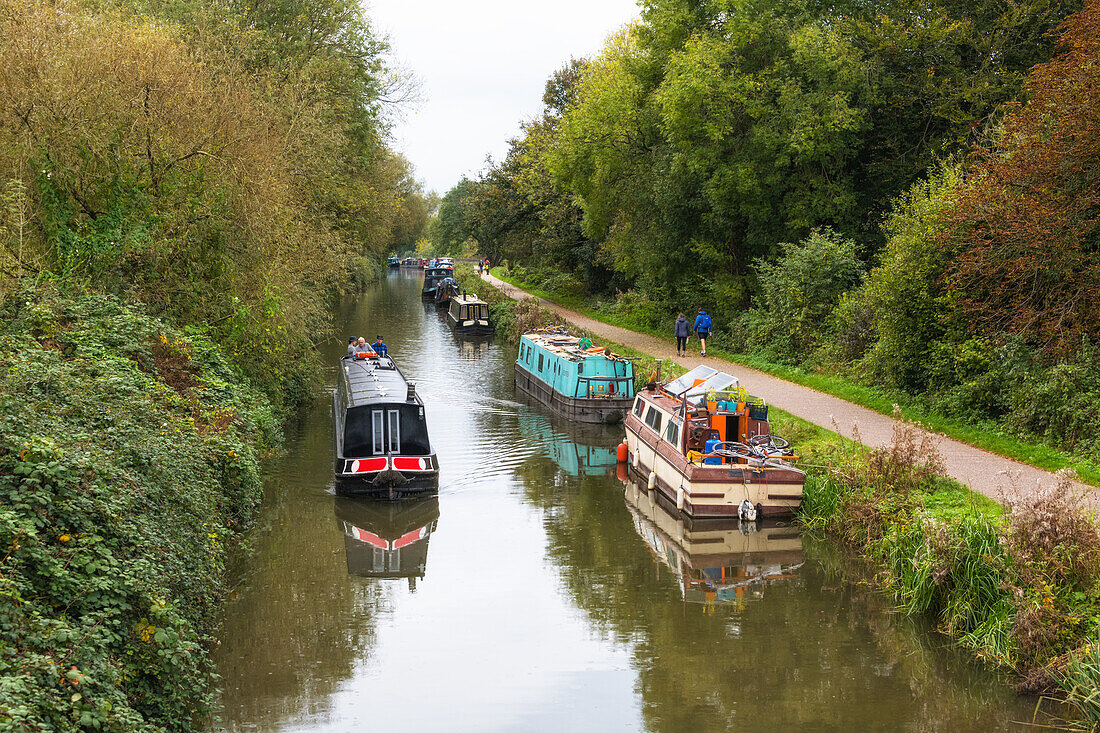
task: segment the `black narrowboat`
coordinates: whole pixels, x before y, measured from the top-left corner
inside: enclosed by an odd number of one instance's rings
[[[370,350],[352,356],[341,357],[338,387],[334,393],[335,487],[338,494],[368,494],[390,499],[436,493],[438,486],[439,463],[429,441],[424,405],[413,383],[409,382],[390,357]]]
[[[425,268],[423,285],[421,294],[423,300],[435,300],[437,289],[440,283],[445,279],[454,277],[454,272],[453,267],[447,266]]]

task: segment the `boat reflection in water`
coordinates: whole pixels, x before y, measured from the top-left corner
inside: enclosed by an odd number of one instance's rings
[[[436,527],[439,514],[438,498],[409,499],[397,503],[338,497],[335,501],[335,515],[343,531],[348,573],[355,576],[382,578],[408,578],[410,589],[415,589],[415,581],[425,576],[429,538]]]
[[[657,491],[647,491],[644,485],[627,478],[625,485],[625,498],[637,531],[657,557],[678,576],[684,601],[707,604],[717,602],[741,604],[748,598],[762,596],[766,585],[794,577],[804,561],[801,533],[797,525],[775,520],[740,522],[736,519],[685,520]]]
[[[533,409],[519,411],[517,417],[524,440],[530,445],[537,446],[567,474],[572,476],[589,475],[614,475],[617,463],[616,448],[623,438],[622,430],[601,425],[583,424],[559,419],[544,412],[541,405],[526,395],[517,391],[517,399],[521,404],[530,405]]]

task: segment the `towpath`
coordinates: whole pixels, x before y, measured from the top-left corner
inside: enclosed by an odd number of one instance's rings
[[[764,396],[769,403],[800,418],[830,430],[836,430],[873,448],[891,443],[896,421],[892,418],[804,386],[792,383],[736,363],[716,358],[699,356],[675,357],[673,344],[651,336],[601,322],[539,297],[540,303],[566,320],[589,332],[627,346],[660,359],[671,359],[688,370],[702,364],[735,375],[748,392]],[[936,438],[948,475],[975,491],[1002,503],[1006,491],[1027,490],[1040,484],[1047,485],[1056,481],[1055,474],[980,449],[936,433]],[[518,301],[532,295],[489,274],[482,277],[510,297]],[[1100,506],[1096,490],[1078,482],[1076,488],[1087,495],[1091,506]]]

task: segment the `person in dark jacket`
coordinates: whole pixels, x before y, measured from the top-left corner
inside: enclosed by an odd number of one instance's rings
[[[700,340],[701,346],[701,356],[706,356],[706,340],[712,328],[712,321],[710,316],[702,309],[700,309],[694,323],[694,328]]]
[[[677,346],[677,356],[685,356],[687,343],[690,333],[690,328],[687,320],[684,314],[680,312],[674,326],[674,334],[676,338]]]

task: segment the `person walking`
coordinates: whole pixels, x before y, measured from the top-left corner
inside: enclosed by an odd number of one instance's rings
[[[694,328],[700,340],[701,346],[701,356],[706,356],[706,340],[712,328],[712,318],[702,309],[700,309],[694,323]]]
[[[679,313],[674,326],[674,334],[676,338],[677,346],[677,356],[686,356],[686,347],[690,332],[688,321],[683,313]]]

